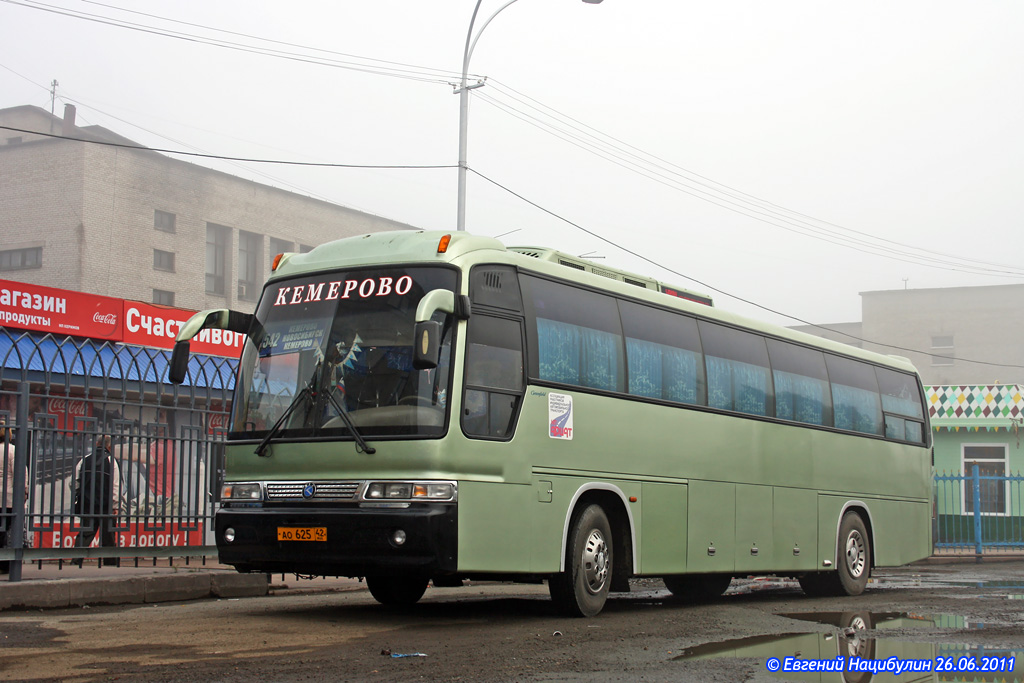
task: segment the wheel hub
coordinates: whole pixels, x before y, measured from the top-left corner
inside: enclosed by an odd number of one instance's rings
[[[588,591],[592,594],[600,593],[607,579],[609,571],[609,554],[607,544],[600,530],[593,529],[588,537],[583,549],[582,562]]]

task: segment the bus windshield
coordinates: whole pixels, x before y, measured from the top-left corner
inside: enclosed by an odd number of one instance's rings
[[[367,269],[306,275],[269,284],[255,315],[254,329],[242,355],[229,439],[263,439],[279,420],[273,439],[300,439],[350,436],[347,421],[363,436],[435,436],[445,433],[451,350],[452,320],[441,311],[432,318],[444,325],[438,367],[419,371],[412,367],[412,346],[416,307],[423,295],[435,289],[455,290],[457,272],[443,267]]]

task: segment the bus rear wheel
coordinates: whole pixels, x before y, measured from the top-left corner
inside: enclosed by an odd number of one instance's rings
[[[701,574],[696,575],[683,575],[662,577],[666,587],[676,598],[690,602],[695,602],[714,599],[722,595],[731,583],[731,576],[723,574]]]
[[[380,603],[387,606],[406,607],[413,605],[423,596],[429,582],[429,578],[411,577],[377,576],[366,576],[367,587],[372,596]]]
[[[801,586],[806,594],[813,596],[833,596],[846,595],[855,596],[863,593],[870,577],[871,561],[871,548],[866,526],[858,512],[849,512],[843,517],[839,531],[837,553],[838,566],[835,571],[808,574],[799,579]]]
[[[550,594],[558,610],[570,616],[593,617],[601,611],[607,599],[611,583],[613,565],[611,528],[606,514],[599,505],[593,504],[586,507],[575,519],[567,542],[565,571],[550,578],[548,582]]]

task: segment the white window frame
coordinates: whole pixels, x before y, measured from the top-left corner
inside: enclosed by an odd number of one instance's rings
[[[967,516],[974,516],[974,511],[967,509],[967,486],[972,485],[973,469],[972,465],[976,462],[980,464],[985,463],[1003,463],[1003,477],[1008,476],[1008,463],[1009,443],[962,443],[961,448],[961,462],[964,479],[961,483],[961,498],[960,502],[961,514]],[[1003,458],[979,458],[973,457],[968,460],[966,454],[967,448],[987,448],[991,449],[1002,448]],[[981,516],[1008,516],[1010,512],[1010,493],[1009,480],[1004,482],[1003,501],[1003,511],[991,512],[981,511]],[[979,501],[973,501],[977,505]]]

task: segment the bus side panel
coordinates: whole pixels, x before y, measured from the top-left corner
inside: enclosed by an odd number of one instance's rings
[[[535,488],[528,485],[459,481],[459,536],[458,571],[505,572],[529,572],[532,548],[540,540],[532,538],[528,515],[515,511],[525,511],[538,504]]]
[[[931,504],[903,501],[873,500],[868,502],[876,521],[874,529],[875,566],[898,566],[928,557],[931,553]],[[885,520],[891,523],[885,524],[878,520]]]
[[[772,570],[775,566],[773,535],[773,492],[771,486],[744,484],[736,484],[736,531],[735,570],[755,573]]]
[[[812,490],[776,487],[773,493],[774,559],[773,564],[779,570],[816,570],[820,564],[817,557],[819,526],[818,519],[817,492]]]
[[[643,482],[641,495],[642,523],[638,532],[638,546],[640,550],[639,572],[646,575],[658,575],[682,573],[686,571],[687,555],[687,486],[683,484],[668,484]]]
[[[688,486],[687,535],[687,570],[691,572],[730,572],[734,570],[736,539],[736,484],[728,483],[691,480]]]
[[[845,496],[817,495],[818,509],[818,554],[815,567],[822,570],[836,568],[839,558],[837,557],[838,529],[843,508],[852,498]],[[864,499],[858,496],[859,501]]]

